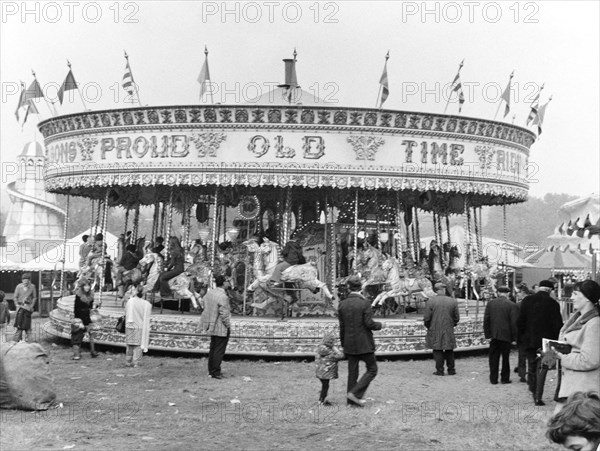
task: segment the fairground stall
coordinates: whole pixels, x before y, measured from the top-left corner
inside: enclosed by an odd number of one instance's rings
[[[481,206],[499,206],[525,201],[528,194],[527,165],[534,134],[523,128],[505,123],[460,116],[380,109],[335,107],[291,102],[276,89],[273,94],[280,104],[177,106],[161,106],[87,112],[52,118],[39,124],[47,148],[46,185],[51,192],[88,198],[94,206],[92,221],[104,230],[107,208],[125,208],[128,213],[124,230],[132,229],[132,240],[178,237],[184,250],[194,250],[184,287],[170,285],[177,293],[165,300],[190,298],[192,313],[158,311],[160,296],[150,293],[157,307],[151,319],[150,349],[207,353],[210,338],[198,333],[199,317],[193,310],[202,297],[198,282],[210,283],[210,274],[223,273],[230,279],[234,317],[228,354],[281,355],[311,355],[325,331],[337,329],[336,306],[347,275],[361,274],[366,288],[387,326],[376,334],[378,356],[425,352],[422,306],[437,279],[445,278],[487,279],[490,269],[481,250]],[[468,301],[485,295],[484,284],[468,284],[452,293],[461,298],[461,320],[456,329],[459,351],[487,346],[482,331],[482,315],[476,316]],[[123,346],[124,338],[113,329],[122,311],[122,301],[114,292],[100,289],[102,320],[98,323],[97,342]],[[278,287],[269,285],[268,266],[277,263],[279,250],[294,237],[302,244],[306,261]],[[64,296],[51,315],[51,334],[69,338],[74,296]],[[137,221],[140,208],[151,208],[154,216],[151,236],[139,237]],[[420,245],[420,221],[432,217],[435,240],[423,255]],[[450,216],[459,217],[466,231],[464,243],[452,243],[449,234]],[[459,269],[454,261],[460,253],[465,255],[465,266]],[[196,220],[199,232],[191,234]]]

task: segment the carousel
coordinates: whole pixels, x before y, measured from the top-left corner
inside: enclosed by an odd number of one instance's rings
[[[481,207],[524,202],[528,194],[527,165],[535,133],[511,124],[461,116],[381,109],[333,107],[291,100],[289,87],[272,92],[272,104],[164,106],[94,111],[55,117],[38,124],[46,146],[45,189],[54,193],[88,198],[93,206],[89,224],[100,234],[79,276],[96,279],[96,302],[100,304],[95,342],[124,347],[124,336],[115,331],[129,283],[144,281],[149,301],[154,302],[149,349],[207,354],[211,338],[198,332],[202,295],[216,274],[226,275],[234,317],[227,353],[242,355],[310,356],[326,331],[337,329],[336,305],[344,296],[345,278],[359,273],[375,310],[387,327],[375,333],[378,355],[426,353],[423,308],[436,281],[443,280],[461,304],[461,320],[456,329],[458,351],[486,347],[479,304],[494,295],[493,278],[494,267],[487,263],[481,244]],[[139,262],[134,270],[119,268],[119,261],[110,262],[102,238],[110,208],[125,209],[125,222],[119,252],[135,254]],[[49,333],[69,339],[74,296],[64,295],[50,315]],[[291,246],[300,247],[303,259],[281,267],[282,251]],[[450,242],[450,223],[458,218],[464,226],[466,239],[461,243]],[[164,277],[168,262],[184,254],[184,270],[170,278]],[[421,248],[421,223],[432,221],[434,241]],[[151,211],[153,230],[142,237],[139,212]],[[310,95],[294,87],[295,98]],[[272,281],[274,269],[280,272],[280,280]],[[164,238],[164,251],[158,246],[157,237]],[[457,265],[461,253],[464,266]]]

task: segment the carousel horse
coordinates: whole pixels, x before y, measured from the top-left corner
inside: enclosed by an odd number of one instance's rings
[[[436,240],[432,240],[430,244],[430,250],[428,256],[428,269],[433,278],[437,280],[440,279],[443,274],[442,248],[438,245]]]
[[[382,267],[382,263],[384,259],[382,252],[367,243],[366,244],[361,256],[362,266],[361,277],[367,280],[363,283],[363,288],[372,285],[384,283],[386,279],[386,271]]]
[[[492,267],[484,256],[470,268],[469,267],[467,273],[472,283],[472,290],[476,300],[481,300],[489,299],[496,296],[496,288],[495,290],[496,281],[494,277],[497,269]]]
[[[389,257],[383,264],[383,268],[388,271],[386,283],[390,290],[381,293],[376,297],[372,304],[373,308],[379,306],[388,298],[401,297],[403,305],[405,309],[411,296],[416,296],[426,299],[435,295],[431,282],[425,277],[416,272],[412,269],[408,272],[409,278],[402,270],[398,262],[395,258]]]
[[[94,291],[98,285],[104,287],[108,279],[115,280],[116,268],[109,256],[105,255],[104,257],[98,257],[94,258],[87,264],[82,267],[78,275],[77,282],[87,279],[92,281],[91,291]],[[101,279],[104,274],[104,283]]]
[[[254,277],[256,278],[264,276],[264,262],[263,255],[261,251],[260,245],[256,237],[253,237],[248,240],[241,243],[246,247],[252,259],[252,267],[254,271]]]
[[[119,278],[119,268],[121,268],[120,264],[114,264],[114,272],[115,276],[114,279],[117,283],[117,290],[122,296],[131,284],[137,284],[143,280],[143,275],[138,261],[138,266],[132,269],[121,272]],[[145,237],[141,237],[136,240],[135,253],[136,257],[141,260],[144,256]]]
[[[199,262],[191,265],[182,273],[169,280],[168,283],[169,287],[173,293],[183,298],[190,299],[194,308],[198,309],[198,304],[197,300],[203,296],[202,291],[210,286],[212,282],[213,274],[212,270],[208,264],[204,262]],[[202,288],[200,292],[196,291],[195,282],[199,282]]]
[[[143,275],[143,280],[145,280],[144,289],[147,293],[153,291],[164,265],[164,258],[159,254],[151,251],[151,246],[148,246],[146,255],[139,261],[139,267]]]
[[[447,267],[453,270],[459,269],[458,265],[461,255],[460,251],[457,244],[451,244],[448,242],[443,243],[443,251],[445,256],[445,259],[448,263]]]
[[[315,264],[311,262],[299,265],[293,265],[282,271],[281,277],[281,281],[290,288],[290,285],[297,289],[308,289],[315,293],[320,289],[328,300],[332,300],[333,296],[324,282],[317,279],[318,272]],[[283,300],[290,303],[296,302],[293,295],[289,301],[286,297],[287,288],[275,288],[271,286],[270,280],[271,274],[266,275],[258,278],[248,287],[248,291],[255,291],[258,295],[267,298],[262,302],[255,302],[250,305],[256,308],[263,308],[272,302],[279,300]]]

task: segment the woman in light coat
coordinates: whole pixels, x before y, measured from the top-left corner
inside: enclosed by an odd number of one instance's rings
[[[576,392],[599,391],[600,385],[600,285],[592,280],[587,280],[575,284],[571,298],[573,303],[574,313],[564,325],[560,331],[559,340],[567,342],[572,348],[570,353],[564,354],[554,350],[561,363],[560,385],[557,399],[559,400],[554,413],[562,409],[567,397]]]
[[[134,287],[134,296],[128,299],[125,308],[125,312],[126,324],[125,328],[126,356],[126,366],[137,367],[142,357],[142,353],[148,351],[150,324],[150,318],[152,307],[150,303],[143,298],[144,294],[143,284],[141,283]]]

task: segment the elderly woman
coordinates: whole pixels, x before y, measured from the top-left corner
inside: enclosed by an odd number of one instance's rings
[[[125,328],[126,358],[126,366],[131,367],[137,367],[142,357],[142,353],[148,351],[150,324],[150,318],[152,306],[149,302],[144,299],[144,291],[143,284],[139,283],[133,289],[134,295],[127,300],[125,311],[126,324]]]
[[[560,361],[559,388],[555,413],[561,410],[567,397],[578,391],[598,391],[600,384],[600,285],[592,280],[588,280],[574,284],[572,298],[574,312],[559,332],[559,340],[566,342],[572,347],[568,354],[564,354],[553,348],[557,357]]]
[[[91,323],[90,312],[93,307],[94,299],[90,281],[86,279],[82,279],[79,283],[75,294],[74,307],[74,319],[71,326],[71,336],[73,351],[73,360],[80,360],[80,349],[83,341],[84,333],[87,331],[89,337],[91,357],[97,357],[98,353],[95,350],[94,338]]]

